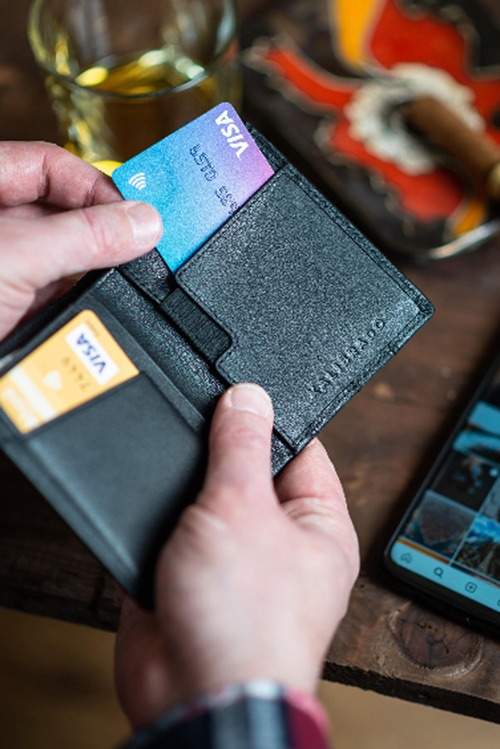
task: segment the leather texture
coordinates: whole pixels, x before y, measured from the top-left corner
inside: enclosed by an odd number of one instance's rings
[[[169,271],[156,251],[120,268],[87,276],[73,291],[26,328],[19,331],[0,349],[0,355],[11,352],[3,371],[11,367],[84,308],[93,310],[142,374],[28,434],[22,436],[0,410],[0,441],[3,448],[122,584],[142,605],[153,606],[152,579],[156,556],[183,509],[194,497],[204,476],[208,422],[218,398],[231,382],[259,381],[272,395],[276,416],[272,447],[272,473],[280,471],[432,314],[432,304],[263,138],[254,134],[276,173],[175,275]]]

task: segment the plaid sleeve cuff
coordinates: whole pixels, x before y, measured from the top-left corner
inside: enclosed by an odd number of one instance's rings
[[[274,682],[264,681],[254,681],[239,685],[232,685],[205,695],[172,709],[133,737],[122,749],[236,749],[321,749],[328,749],[328,724],[325,712],[319,703],[308,694],[283,688]]]

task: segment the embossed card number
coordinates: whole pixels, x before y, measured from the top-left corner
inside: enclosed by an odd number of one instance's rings
[[[21,433],[27,433],[137,375],[139,371],[116,342],[94,312],[85,309],[8,372],[0,380],[0,406]]]

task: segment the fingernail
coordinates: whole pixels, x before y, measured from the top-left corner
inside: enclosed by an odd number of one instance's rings
[[[148,246],[153,247],[160,239],[163,231],[163,227],[160,215],[153,207],[145,203],[136,202],[131,204],[127,207],[127,212],[133,232],[135,242],[139,246]]]
[[[271,399],[264,389],[257,385],[251,384],[244,383],[233,386],[228,392],[228,403],[232,409],[250,412],[262,417],[267,417],[271,411],[272,405]]]

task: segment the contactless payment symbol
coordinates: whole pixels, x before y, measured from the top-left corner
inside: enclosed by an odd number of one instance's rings
[[[146,176],[144,172],[140,172],[135,174],[128,180],[128,184],[134,188],[140,191],[146,188],[147,184]]]

